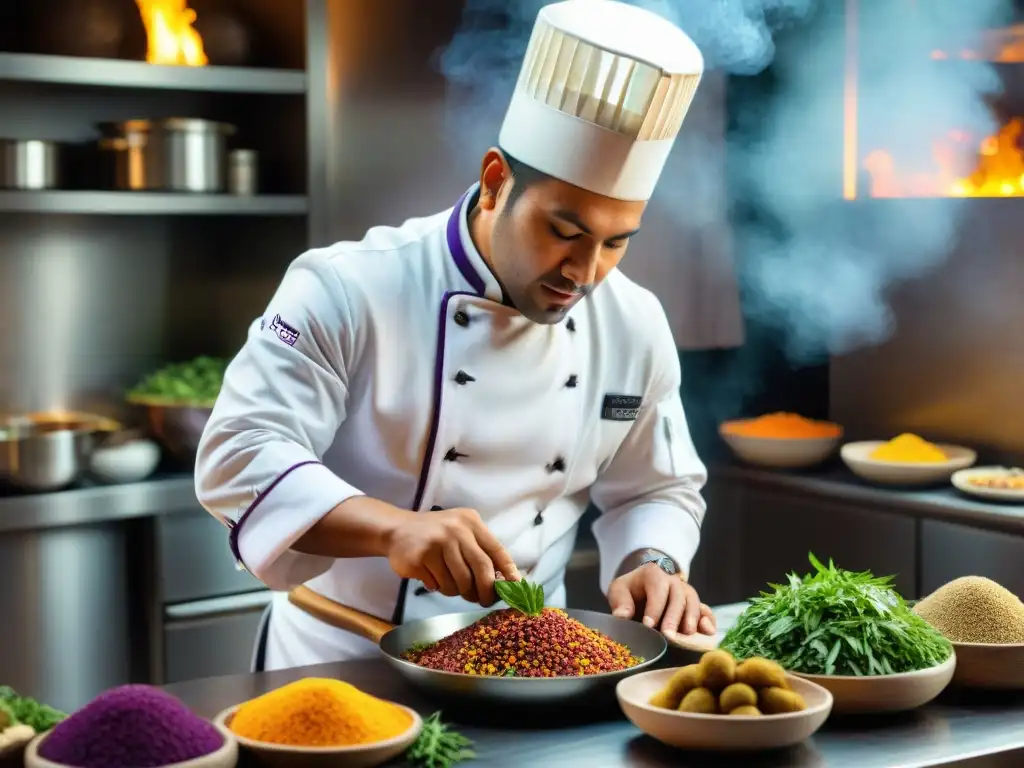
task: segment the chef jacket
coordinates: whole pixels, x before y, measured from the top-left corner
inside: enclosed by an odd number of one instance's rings
[[[339,559],[299,553],[290,547],[332,508],[361,493],[424,514],[444,508],[467,507],[476,509],[524,573],[545,586],[549,605],[565,605],[564,573],[588,499],[603,511],[593,528],[600,553],[600,584],[605,592],[627,555],[654,547],[687,570],[697,548],[705,505],[700,494],[707,472],[694,450],[681,401],[679,357],[664,311],[654,295],[615,270],[556,325],[535,324],[502,302],[502,289],[472,242],[466,218],[478,195],[475,185],[448,211],[393,227],[374,227],[360,240],[307,251],[290,265],[264,316],[251,325],[245,345],[227,368],[222,389],[199,445],[195,487],[201,504],[230,528],[230,546],[238,562],[275,591],[304,584],[322,595],[394,623],[480,608],[403,581],[383,558]]]

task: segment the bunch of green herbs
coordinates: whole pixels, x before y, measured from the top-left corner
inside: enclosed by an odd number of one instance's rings
[[[48,730],[67,717],[66,713],[41,703],[30,697],[18,695],[13,689],[7,686],[0,686],[0,730],[13,725],[23,724],[29,726],[39,734]]]
[[[127,393],[128,399],[143,404],[176,406],[211,407],[220,392],[225,371],[229,361],[221,358],[202,356],[187,362],[171,364],[149,374]]]
[[[436,712],[425,720],[419,737],[407,751],[405,755],[407,763],[418,768],[448,768],[455,764],[474,759],[476,755],[472,748],[474,743],[442,722],[440,712]]]
[[[725,635],[721,647],[740,659],[761,657],[776,661],[789,670],[806,674],[867,676],[900,673],[932,667],[946,661],[952,653],[951,643],[914,612],[892,586],[892,577],[875,577],[869,572],[852,572],[837,568],[831,560],[826,568],[812,553],[808,557],[815,571],[802,577],[790,573],[787,585],[771,584],[773,592],[762,592],[739,617],[736,624]]]

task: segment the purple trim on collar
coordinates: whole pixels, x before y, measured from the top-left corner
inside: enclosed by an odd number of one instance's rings
[[[486,288],[485,283],[470,261],[462,241],[461,232],[461,219],[465,202],[471,190],[469,190],[460,197],[449,218],[446,229],[446,237],[448,248],[455,263],[462,275],[478,295],[484,295]]]
[[[236,523],[230,524],[229,544],[232,553],[238,563],[244,567],[246,567],[239,550],[238,539],[241,528],[251,514],[278,484],[294,471],[301,467],[312,464],[319,464],[319,461],[309,460],[291,466],[275,478],[265,490],[259,493],[250,506],[245,510]]]

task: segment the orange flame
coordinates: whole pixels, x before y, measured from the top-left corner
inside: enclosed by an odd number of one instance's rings
[[[192,26],[196,19],[196,12],[189,8],[187,0],[136,0],[147,34],[147,50],[146,59],[149,64],[203,66],[208,63],[201,36]]]
[[[891,153],[877,149],[865,156],[864,167],[870,178],[870,196],[877,198],[914,197],[1011,197],[1024,196],[1024,153],[1019,144],[1024,131],[1024,120],[1015,118],[1002,127],[994,136],[987,137],[977,144],[977,159],[974,171],[964,177],[955,160],[964,156],[964,146],[972,140],[961,131],[949,131],[942,141],[935,142],[932,148],[932,155],[937,171],[926,174],[900,174]]]

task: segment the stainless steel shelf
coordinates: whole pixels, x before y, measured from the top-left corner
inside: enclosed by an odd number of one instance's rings
[[[0,533],[110,522],[177,512],[200,509],[194,490],[194,480],[191,474],[187,474],[119,485],[99,485],[54,492],[0,497]]]
[[[0,190],[0,212],[23,212],[110,215],[237,215],[288,216],[304,215],[308,209],[308,201],[304,196],[274,195],[240,196],[225,194],[203,194],[139,192],[75,191],[34,191]]]
[[[199,67],[151,65],[144,62],[120,60],[13,53],[0,53],[0,80],[98,87],[265,94],[304,94],[307,89],[307,80],[305,71],[214,66]]]

